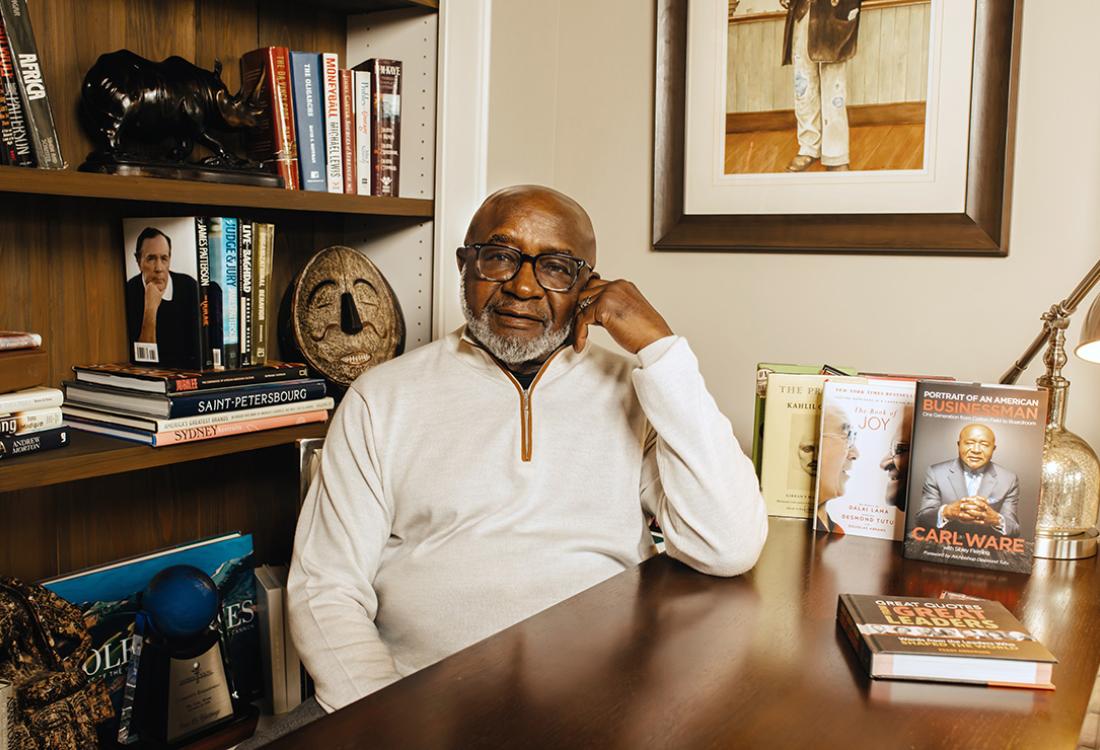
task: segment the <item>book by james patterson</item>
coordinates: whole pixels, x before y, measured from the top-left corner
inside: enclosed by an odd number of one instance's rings
[[[912,422],[915,381],[873,380],[863,383],[829,380],[824,384],[815,497],[814,530],[874,537],[900,541],[904,537],[909,440]]]
[[[134,364],[150,364],[170,368],[199,369],[203,364],[201,295],[198,277],[198,253],[195,217],[165,217],[161,218],[128,218],[123,220],[125,285],[124,293],[130,354]]]
[[[813,491],[817,468],[818,424],[822,387],[828,375],[777,373],[768,376],[764,419],[766,426],[761,449],[761,489],[769,515],[802,518],[810,518],[813,511]]]
[[[36,167],[47,169],[64,169],[66,165],[61,153],[60,144],[49,99],[27,7],[26,0],[0,0],[0,15],[11,51],[29,133],[34,145]]]
[[[1006,571],[1031,572],[1047,411],[1047,391],[1033,387],[989,385],[962,382],[922,381],[917,387],[909,481],[909,495],[904,555],[913,559]]]
[[[301,190],[325,192],[327,188],[324,129],[324,120],[322,116],[322,83],[320,70],[321,56],[315,53],[292,51],[290,55],[293,99],[301,181]]]
[[[92,649],[82,666],[89,679],[105,681],[116,710],[116,727],[130,658],[135,615],[139,608],[139,595],[156,573],[172,565],[189,565],[199,568],[214,580],[222,599],[220,625],[224,631],[234,687],[246,702],[262,695],[258,624],[255,615],[255,585],[252,570],[252,536],[232,533],[100,566],[42,582],[44,586],[81,609],[92,637]]]
[[[872,678],[965,682],[990,685],[1052,689],[1053,664],[1058,660],[999,602],[981,599],[951,600],[914,597],[841,594],[838,599],[838,623]]]

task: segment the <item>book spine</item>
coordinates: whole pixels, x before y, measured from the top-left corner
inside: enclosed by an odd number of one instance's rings
[[[69,443],[69,428],[63,426],[23,436],[6,436],[0,435],[0,459],[47,450],[59,448]]]
[[[168,419],[225,412],[319,399],[325,397],[326,389],[323,381],[314,380],[303,384],[294,382],[246,387],[241,392],[228,395],[217,395],[198,393],[172,396],[168,415]]]
[[[0,414],[4,414],[57,407],[61,406],[63,402],[63,394],[61,390],[50,388],[42,388],[29,393],[23,393],[19,392],[0,395]]]
[[[211,287],[209,296],[210,310],[210,330],[209,334],[212,360],[212,364],[215,369],[225,368],[224,333],[225,291],[226,287],[225,270],[225,256],[223,238],[223,220],[219,217],[209,217],[206,221],[208,236],[208,248],[210,263]],[[173,381],[169,379],[167,387],[169,391],[173,390]]]
[[[10,681],[0,679],[0,750],[9,750],[10,744],[9,740],[12,735],[16,718],[17,705],[15,688]]]
[[[253,344],[252,360],[254,365],[263,365],[267,358],[267,312],[267,299],[271,270],[273,235],[274,225],[261,223],[256,225],[254,235],[255,250],[253,264],[253,304],[252,308]]]
[[[245,144],[249,158],[261,162],[267,169],[281,175],[286,189],[298,189],[299,180],[291,102],[288,54],[286,47],[267,47],[254,50],[243,55],[241,59],[242,90],[249,91],[259,86],[258,98],[267,103],[267,109],[260,117],[256,126],[245,131]]]
[[[320,56],[323,76],[323,101],[327,191],[331,193],[343,193],[344,187],[342,145],[339,80],[340,76],[338,57],[335,53],[324,53]]]
[[[238,264],[238,223],[236,218],[222,217],[222,242],[225,267],[225,286],[223,290],[223,351],[226,368],[233,369],[239,367],[239,287]]]
[[[32,144],[28,131],[24,107],[19,91],[11,49],[2,19],[0,22],[0,86],[3,90],[8,112],[8,127],[11,135],[5,134],[5,145],[11,148],[10,164],[23,167],[33,167],[36,163]]]
[[[348,194],[356,194],[356,163],[354,95],[353,72],[347,69],[340,69],[339,75],[340,116],[341,136],[341,149],[343,176],[343,193]]]
[[[0,164],[9,165],[16,164],[16,156],[14,144],[14,135],[12,131],[10,115],[8,108],[7,98],[2,84],[0,84]],[[0,750],[4,750],[1,745]]]
[[[6,393],[14,391],[42,386],[48,380],[48,354],[43,351],[28,350],[0,355],[0,393]]]
[[[25,332],[0,332],[0,351],[16,350],[36,348],[41,347],[42,339],[40,334]]]
[[[173,419],[152,418],[157,432],[221,424],[245,420],[287,415],[322,410],[332,410],[336,402],[330,397],[324,397],[250,409],[226,411]],[[110,414],[105,412],[103,422],[110,423]]]
[[[327,188],[325,169],[323,129],[324,125],[320,108],[320,76],[318,70],[320,63],[320,55],[315,53],[290,52],[295,121],[299,152],[301,184],[302,190],[325,192]]]
[[[241,219],[239,223],[239,272],[240,302],[239,317],[240,367],[252,366],[252,334],[253,276],[254,235],[254,224],[250,221]]]
[[[18,435],[25,435],[62,426],[63,421],[61,409],[57,407],[44,409],[11,413],[0,415],[0,436],[8,437]]]
[[[202,362],[202,369],[212,369],[214,365],[210,334],[211,320],[210,300],[211,282],[211,276],[208,227],[205,217],[195,217],[197,270],[199,291],[200,331],[200,339]]]
[[[268,430],[326,421],[329,413],[323,410],[298,414],[272,417],[200,427],[153,433],[152,444],[158,447]]]
[[[371,113],[372,107],[371,84],[371,74],[364,70],[352,70],[353,85],[356,155],[356,193],[360,195],[371,195],[372,156],[371,149]]]
[[[372,154],[374,165],[372,177],[372,194],[383,196],[397,196],[399,192],[399,178],[400,110],[402,66],[400,61],[378,59],[369,61],[372,78],[373,107],[372,112]]]
[[[277,47],[272,57],[273,73],[272,79],[275,85],[275,98],[278,115],[275,119],[276,157],[279,167],[279,173],[283,175],[286,189],[297,190],[301,189],[297,136],[293,112],[293,98],[289,51],[286,47]]]
[[[845,599],[846,595],[841,595],[838,599],[837,621],[860,661],[869,674],[871,670],[871,650],[859,632],[851,612],[850,605]]]
[[[66,165],[62,157],[58,137],[27,9],[26,0],[1,0],[0,9],[10,45],[20,92],[22,96],[28,128],[33,143],[38,167],[48,169],[63,169]]]
[[[272,713],[276,715],[285,712],[286,694],[283,637],[283,589],[261,585],[259,571],[257,571],[257,596],[260,612],[260,635],[264,657],[264,673],[266,690]]]

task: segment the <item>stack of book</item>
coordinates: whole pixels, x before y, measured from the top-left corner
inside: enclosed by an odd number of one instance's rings
[[[57,132],[25,0],[5,0],[0,6],[0,164],[49,169],[63,169],[66,165],[62,156]]]
[[[325,421],[334,405],[323,380],[308,378],[305,365],[270,361],[265,366],[234,370],[202,371],[159,370],[125,364],[74,366],[75,379],[64,383],[64,416],[73,428],[147,444],[156,447]]]
[[[262,163],[281,176],[287,189],[364,195],[397,196],[399,186],[400,114],[402,63],[396,60],[370,59],[350,69],[340,69],[337,54],[291,51],[284,47],[263,47],[241,56],[242,90],[251,90],[259,80],[260,94],[268,109],[260,123],[245,134],[249,157]]]
[[[0,331],[0,460],[12,456],[59,448],[68,444],[68,430],[63,424],[61,390],[43,387],[47,377],[47,355],[41,348],[41,336],[35,333]]]

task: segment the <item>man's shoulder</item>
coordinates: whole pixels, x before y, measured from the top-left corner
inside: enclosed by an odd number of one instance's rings
[[[991,467],[995,470],[998,480],[1011,483],[1019,480],[1016,473],[1002,464],[995,462],[991,462]]]
[[[949,459],[944,461],[938,462],[930,465],[928,471],[931,473],[941,473],[949,471],[957,467],[958,459]]]
[[[174,287],[182,289],[187,293],[192,293],[197,291],[198,285],[197,280],[187,274],[170,271]]]

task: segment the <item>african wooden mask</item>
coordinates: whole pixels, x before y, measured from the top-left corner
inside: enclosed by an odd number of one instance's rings
[[[295,343],[308,364],[326,378],[347,387],[367,369],[390,359],[403,351],[405,330],[403,318],[396,296],[376,266],[364,255],[347,246],[331,246],[320,251],[311,258],[296,279],[291,304],[291,322]]]

